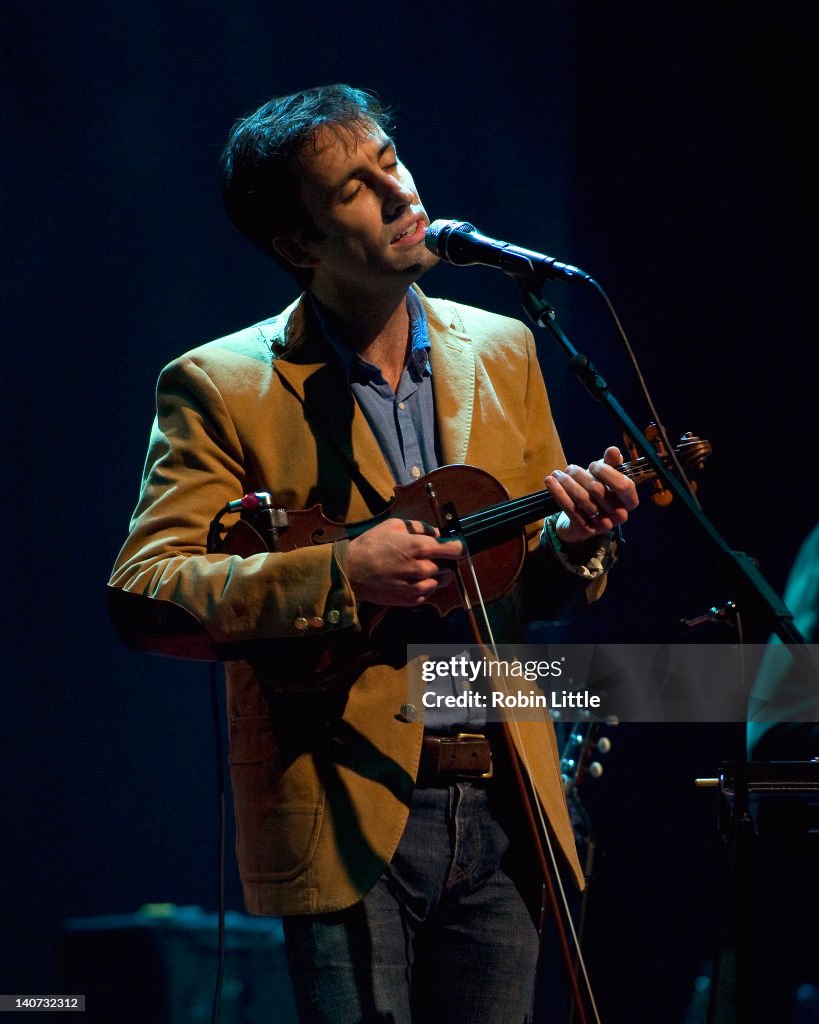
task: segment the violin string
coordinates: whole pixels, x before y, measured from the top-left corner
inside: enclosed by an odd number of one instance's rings
[[[526,522],[540,514],[544,514],[555,499],[548,488],[517,499],[496,503],[482,510],[466,514],[460,520],[462,532],[469,537],[478,535],[484,531],[490,531],[498,525],[510,525],[517,521]],[[638,484],[656,477],[656,472],[643,456],[623,465],[620,471]],[[700,451],[703,457],[708,454],[708,445],[698,442],[693,447]],[[692,461],[692,456],[686,454],[686,461]]]

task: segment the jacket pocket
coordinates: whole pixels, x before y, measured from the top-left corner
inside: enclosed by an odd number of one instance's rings
[[[308,750],[285,750],[269,719],[265,716],[231,719],[229,760],[236,817],[236,844],[240,875],[244,881],[272,881],[293,879],[306,869],[314,855],[323,816],[325,790],[319,781],[312,755]]]

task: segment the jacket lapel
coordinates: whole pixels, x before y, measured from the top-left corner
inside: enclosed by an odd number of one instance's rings
[[[471,339],[465,332],[455,309],[448,303],[438,300],[429,301],[420,293],[428,316],[431,350],[432,379],[441,452],[444,464],[461,464],[465,462],[473,414],[475,390],[475,357]]]
[[[277,324],[276,336],[271,339],[275,370],[303,404],[306,418],[318,428],[332,444],[358,484],[371,487],[376,495],[363,494],[368,505],[389,503],[395,492],[394,480],[376,439],[336,365],[335,358],[321,334],[312,323],[303,298],[286,312],[286,320]],[[442,459],[444,464],[461,464],[465,461],[473,413],[475,388],[475,360],[471,339],[465,332],[454,307],[440,300],[429,300],[416,288],[427,312],[431,347],[432,378]]]
[[[372,514],[380,511],[394,496],[395,484],[377,441],[338,367],[336,358],[320,333],[311,323],[303,299],[291,311],[278,345],[273,340],[275,370],[302,403],[306,419],[322,433],[335,449],[359,488]]]

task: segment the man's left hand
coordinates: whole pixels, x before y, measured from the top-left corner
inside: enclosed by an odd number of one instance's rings
[[[556,470],[545,478],[545,482],[561,509],[555,528],[561,542],[568,545],[580,543],[609,532],[625,523],[630,513],[639,503],[635,483],[618,470],[623,461],[620,450],[615,447],[608,447],[602,459],[592,462],[587,469],[571,464],[564,471]]]

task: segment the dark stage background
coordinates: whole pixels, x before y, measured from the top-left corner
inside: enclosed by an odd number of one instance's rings
[[[688,429],[711,439],[715,452],[700,479],[704,509],[733,546],[751,553],[778,591],[799,544],[816,519],[814,416],[815,343],[802,238],[810,193],[805,169],[809,95],[807,27],[786,3],[764,12],[737,3],[574,5],[550,1],[509,9],[468,4],[436,6],[138,2],[67,4],[13,0],[3,5],[6,432],[2,450],[5,483],[7,680],[3,721],[2,992],[56,992],[58,933],[64,918],[126,913],[157,900],[215,909],[216,810],[214,751],[205,667],[139,656],[119,646],[107,623],[103,589],[136,499],[158,369],[184,349],[271,315],[293,297],[289,280],[233,232],[221,207],[216,160],[231,123],[272,95],[338,79],[369,87],[398,108],[398,140],[431,216],[471,219],[483,232],[578,263],[601,281],[625,324],[665,423],[675,437]],[[738,750],[735,727],[623,726],[603,777],[589,797],[604,856],[589,905],[588,951],[604,1020],[681,1022],[711,955],[724,867],[714,797],[691,786]],[[627,551],[605,598],[575,631],[580,639],[680,641],[679,620],[735,595],[676,507],[664,513],[645,503],[629,527]],[[639,423],[647,417],[611,323],[594,292],[555,284],[546,290],[569,337],[594,360]],[[555,413],[570,459],[586,463],[619,437],[615,427],[570,375],[552,339],[542,331],[538,341]],[[518,315],[514,284],[490,269],[439,267],[422,282],[426,291]],[[228,855],[227,903],[242,909],[233,859]],[[733,639],[721,626],[705,626],[698,640]],[[766,635],[748,611],[748,638]]]

